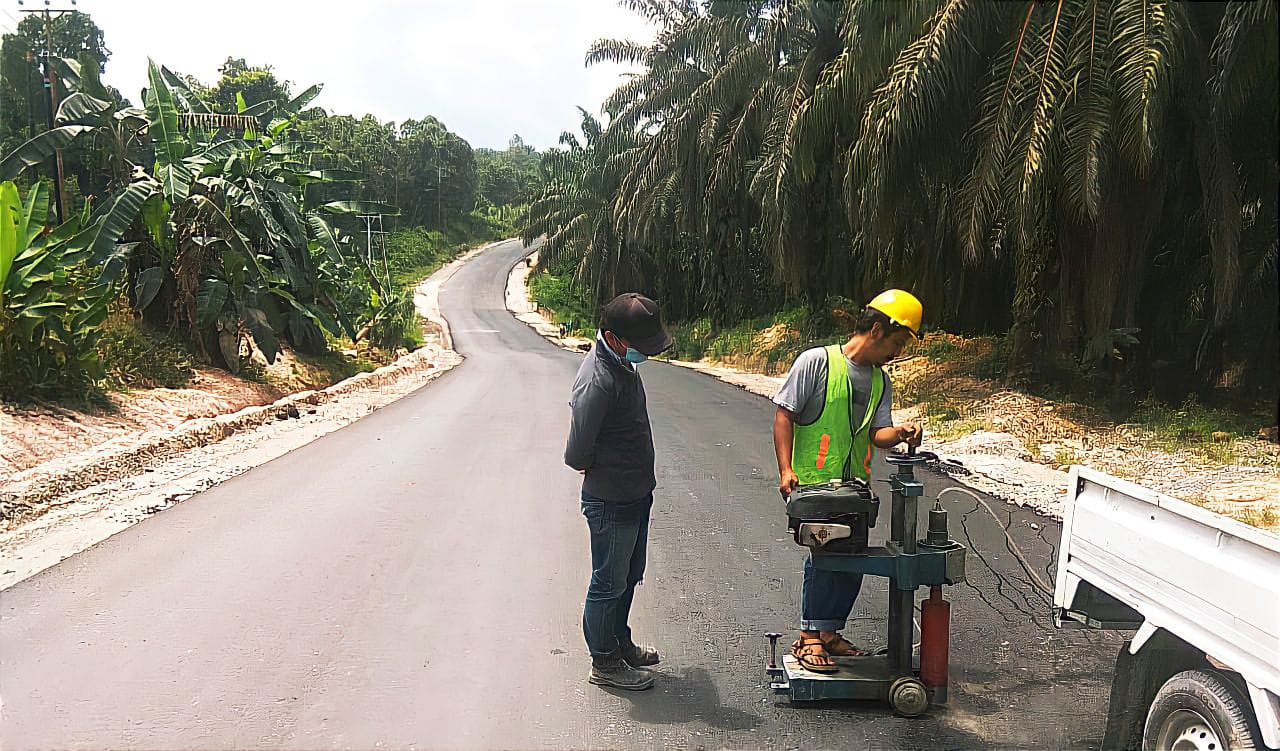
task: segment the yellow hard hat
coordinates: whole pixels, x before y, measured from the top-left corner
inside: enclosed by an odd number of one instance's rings
[[[878,294],[866,307],[880,311],[892,321],[909,329],[916,337],[920,336],[923,307],[920,301],[911,293],[898,289],[891,289]]]

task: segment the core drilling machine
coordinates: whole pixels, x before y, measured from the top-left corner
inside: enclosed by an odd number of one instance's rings
[[[915,478],[915,467],[938,458],[930,452],[887,455],[886,461],[897,468],[887,481],[891,489],[891,526],[889,538],[883,546],[868,546],[869,530],[876,525],[880,502],[865,482],[854,479],[798,487],[786,502],[790,530],[796,543],[808,548],[815,568],[889,578],[888,599],[887,648],[867,656],[833,656],[840,669],[826,675],[805,670],[789,652],[777,661],[777,632],[768,633],[770,656],[767,670],[773,691],[794,702],[839,699],[887,701],[895,712],[911,718],[947,701],[950,606],[942,597],[942,586],[964,582],[966,548],[949,538],[948,515],[937,500],[929,513],[925,538],[917,540],[918,505],[924,491],[923,482]],[[929,587],[929,597],[921,602],[919,656],[914,650],[915,593],[921,587]]]

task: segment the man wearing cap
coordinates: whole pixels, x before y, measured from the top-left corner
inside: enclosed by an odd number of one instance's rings
[[[589,527],[592,571],[583,614],[583,631],[592,660],[589,682],[633,691],[651,687],[655,674],[641,668],[659,663],[657,650],[633,642],[628,619],[636,585],[641,581],[645,569],[648,525],[656,481],[654,465],[655,455],[644,388],[636,365],[668,349],[674,341],[663,325],[657,303],[637,293],[623,293],[605,305],[598,337],[579,369],[570,397],[571,421],[564,462],[584,475],[580,505]]]
[[[889,290],[875,297],[863,311],[847,343],[810,349],[800,354],[773,400],[777,407],[772,430],[780,475],[779,489],[785,500],[798,485],[818,484],[834,479],[858,478],[869,482],[873,446],[885,450],[901,443],[918,446],[922,432],[916,424],[892,425],[892,385],[881,367],[897,356],[912,336],[919,337],[923,306],[913,295],[901,290]],[[792,646],[792,654],[805,669],[819,673],[834,673],[838,667],[830,657],[866,654],[840,635],[860,590],[863,575],[817,570],[807,558],[804,567],[800,637]]]

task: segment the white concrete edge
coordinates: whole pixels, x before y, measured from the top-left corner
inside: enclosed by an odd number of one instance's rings
[[[439,293],[444,284],[456,273],[461,266],[483,251],[518,238],[505,238],[475,248],[465,253],[439,269],[415,287],[414,296],[415,307],[421,316],[440,326],[442,330],[442,339],[446,350],[453,351],[453,344],[449,325],[439,309]]]

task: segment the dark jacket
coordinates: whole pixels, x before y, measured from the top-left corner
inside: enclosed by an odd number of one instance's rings
[[[567,465],[577,470],[585,470],[583,493],[608,501],[627,501],[639,499],[651,493],[656,485],[654,466],[655,456],[644,388],[637,371],[608,351],[598,339],[579,368],[570,398],[571,424],[564,457]]]

